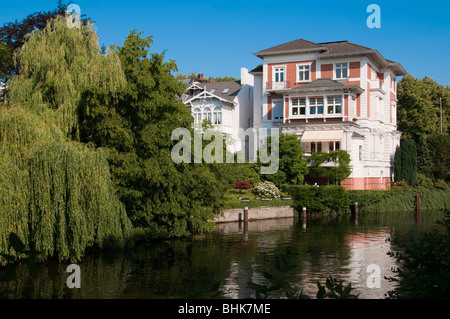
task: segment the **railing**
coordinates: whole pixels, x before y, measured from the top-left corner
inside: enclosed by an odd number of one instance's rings
[[[274,82],[266,82],[266,90],[282,90],[289,89],[290,87],[290,82],[288,81],[277,82],[273,81]]]

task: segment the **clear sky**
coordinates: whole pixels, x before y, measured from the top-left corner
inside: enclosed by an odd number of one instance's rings
[[[180,74],[203,73],[207,77],[240,76],[240,68],[245,67],[250,70],[262,61],[252,53],[299,38],[315,42],[346,40],[378,50],[386,58],[401,63],[408,73],[420,78],[428,76],[445,85],[450,85],[450,0],[409,1],[389,0],[339,0],[296,1],[274,0],[247,1],[243,0],[211,1],[198,0],[194,1],[136,1],[132,0],[114,1],[101,1],[74,0],[84,14],[95,22],[101,43],[107,46],[113,44],[122,45],[130,30],[143,31],[145,36],[152,35],[155,41],[150,51],[160,53],[165,50],[167,58],[176,60]],[[0,8],[0,25],[15,20],[20,20],[30,13],[56,8],[57,0],[23,1],[4,0]],[[378,4],[381,10],[381,28],[369,28],[365,22],[371,13],[366,8],[371,4]]]

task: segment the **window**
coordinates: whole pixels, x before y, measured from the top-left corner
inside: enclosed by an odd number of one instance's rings
[[[329,97],[327,100],[328,110],[328,114],[338,114],[342,113],[342,98],[340,97]]]
[[[293,116],[300,115],[305,115],[306,113],[306,100],[304,99],[293,99],[292,102],[292,114]]]
[[[207,107],[204,110],[203,114],[203,118],[207,120],[212,123],[212,115],[211,108]]]
[[[195,123],[201,123],[202,119],[202,114],[200,109],[199,108],[195,108],[193,112],[194,120]]]
[[[348,78],[348,63],[337,63],[335,68],[335,72],[336,76],[337,79]]]
[[[322,142],[311,142],[311,148],[310,146],[311,153],[322,152]]]
[[[284,82],[285,80],[285,68],[283,67],[278,67],[274,68],[274,81],[277,82]]]
[[[213,115],[213,124],[218,124],[216,125],[222,124],[222,111],[220,107],[215,107]]]
[[[309,65],[299,65],[297,66],[298,70],[297,77],[297,82],[303,82],[310,81],[310,79],[311,65],[307,64]]]
[[[319,114],[323,114],[324,110],[324,99],[322,98],[310,98],[309,107],[310,112],[308,113],[311,115]]]
[[[214,93],[216,90],[217,89],[213,89],[209,92],[212,94],[214,94]]]
[[[359,160],[362,161],[363,159],[363,148],[361,144],[359,147]]]
[[[229,92],[229,88],[225,88],[222,93],[225,94]]]
[[[331,141],[333,142],[329,142],[329,152],[331,152],[336,151],[340,149],[340,142],[338,141]]]
[[[275,100],[273,101],[273,105],[272,112],[274,121],[282,121],[283,119],[283,100]]]

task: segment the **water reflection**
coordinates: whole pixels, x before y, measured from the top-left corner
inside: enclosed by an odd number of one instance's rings
[[[436,220],[443,218],[440,213],[422,213],[421,222],[418,226],[413,213],[359,215],[358,224],[350,218],[308,218],[306,228],[302,219],[293,218],[255,221],[250,221],[247,226],[237,223],[220,224],[213,232],[203,237],[155,242],[124,251],[101,252],[91,251],[80,264],[81,270],[81,289],[68,289],[66,285],[68,263],[48,262],[36,268],[20,267],[16,282],[8,284],[14,298],[153,298],[182,298],[205,297],[200,293],[217,281],[221,281],[221,297],[237,299],[253,297],[253,292],[246,284],[250,281],[266,285],[262,272],[270,271],[277,255],[282,253],[290,256],[294,269],[286,274],[286,280],[314,298],[317,291],[316,281],[323,283],[329,275],[352,283],[361,298],[384,298],[384,294],[393,287],[383,276],[392,276],[391,268],[396,266],[394,260],[388,256],[387,252],[394,249],[386,239],[392,236],[408,239],[419,231],[438,231]],[[381,275],[380,288],[367,288],[368,268],[371,264],[379,265]]]

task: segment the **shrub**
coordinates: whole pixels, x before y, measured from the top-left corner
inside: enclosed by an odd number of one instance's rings
[[[289,193],[291,194],[294,201],[294,208],[299,211],[306,206],[309,212],[319,213],[340,212],[348,210],[349,206],[351,202],[347,191],[343,187],[335,185],[323,186],[321,187],[305,185],[294,185],[289,187]]]
[[[280,193],[279,189],[276,187],[274,183],[267,181],[263,182],[260,182],[253,190],[254,193],[264,198],[279,198],[281,194]]]
[[[426,176],[422,173],[417,173],[417,179],[415,185],[416,187],[426,189],[432,189],[434,188],[434,184],[432,179]]]
[[[251,189],[252,187],[251,183],[247,181],[236,181],[235,185],[234,186],[235,189]]]
[[[443,179],[439,179],[435,181],[434,186],[439,189],[445,189],[449,188],[449,186]]]

